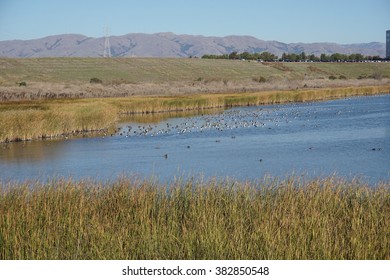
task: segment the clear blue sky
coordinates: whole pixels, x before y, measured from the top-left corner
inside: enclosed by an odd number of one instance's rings
[[[111,35],[123,35],[129,33],[144,33],[173,32],[177,34],[203,35],[208,36],[249,35],[266,40],[275,40],[288,43],[299,42],[318,42],[359,43],[376,41],[385,42],[385,30],[390,29],[390,0],[249,0],[108,0],[104,1],[96,0],[0,0],[0,40],[25,39],[32,39],[52,35],[70,33],[82,34],[93,37],[104,37],[104,27],[108,26]]]

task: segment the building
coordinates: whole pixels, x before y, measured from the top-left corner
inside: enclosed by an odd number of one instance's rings
[[[386,58],[389,59],[390,59],[390,30],[387,30],[386,33]]]

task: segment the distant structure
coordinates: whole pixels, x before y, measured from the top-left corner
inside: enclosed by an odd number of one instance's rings
[[[390,59],[390,30],[387,30],[386,33],[386,58],[389,59]]]
[[[107,26],[105,29],[105,39],[104,48],[103,57],[111,57],[111,48],[109,38],[109,34]]]

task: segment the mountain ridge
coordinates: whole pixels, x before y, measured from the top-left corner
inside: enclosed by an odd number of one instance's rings
[[[284,53],[300,53],[313,54],[318,56],[323,53],[327,54],[338,53],[348,54],[357,53],[370,56],[385,56],[385,43],[376,42],[349,44],[343,44],[324,42],[302,43],[285,43],[277,41],[265,41],[249,35],[231,35],[222,37],[212,36],[177,34],[170,32],[162,32],[153,34],[137,33],[130,33],[119,36],[109,36],[112,57],[200,57],[206,54],[213,54],[218,55],[230,53],[234,51],[251,53],[268,51],[280,57]],[[31,40],[16,40],[0,41],[0,57],[14,57],[18,58],[29,57],[102,57],[104,52],[105,37],[96,38],[78,34],[59,34]]]

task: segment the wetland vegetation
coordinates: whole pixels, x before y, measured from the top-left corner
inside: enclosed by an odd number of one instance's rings
[[[134,178],[121,178],[109,183],[55,179],[47,183],[30,183],[16,185],[3,182],[0,189],[0,259],[384,259],[389,259],[390,197],[389,184],[378,183],[374,188],[356,180],[347,181],[333,177],[309,180],[297,177],[291,177],[284,180],[268,178],[255,182],[245,182],[210,180],[178,180],[170,184],[163,185],[150,180],[138,180]]]
[[[261,180],[243,181],[212,179],[180,179],[166,183],[134,178],[119,178],[110,182],[66,179],[53,179],[48,181],[0,182],[0,259],[386,259],[390,259],[390,215],[390,193],[388,181],[378,182],[373,186],[361,181],[330,177],[314,179],[291,177],[284,179],[267,177]],[[81,58],[0,59],[0,142],[48,138],[101,130],[107,134],[116,129],[122,115],[161,112],[186,112],[214,108],[322,100],[390,92],[390,63],[266,63],[235,61],[191,59],[103,59]]]

